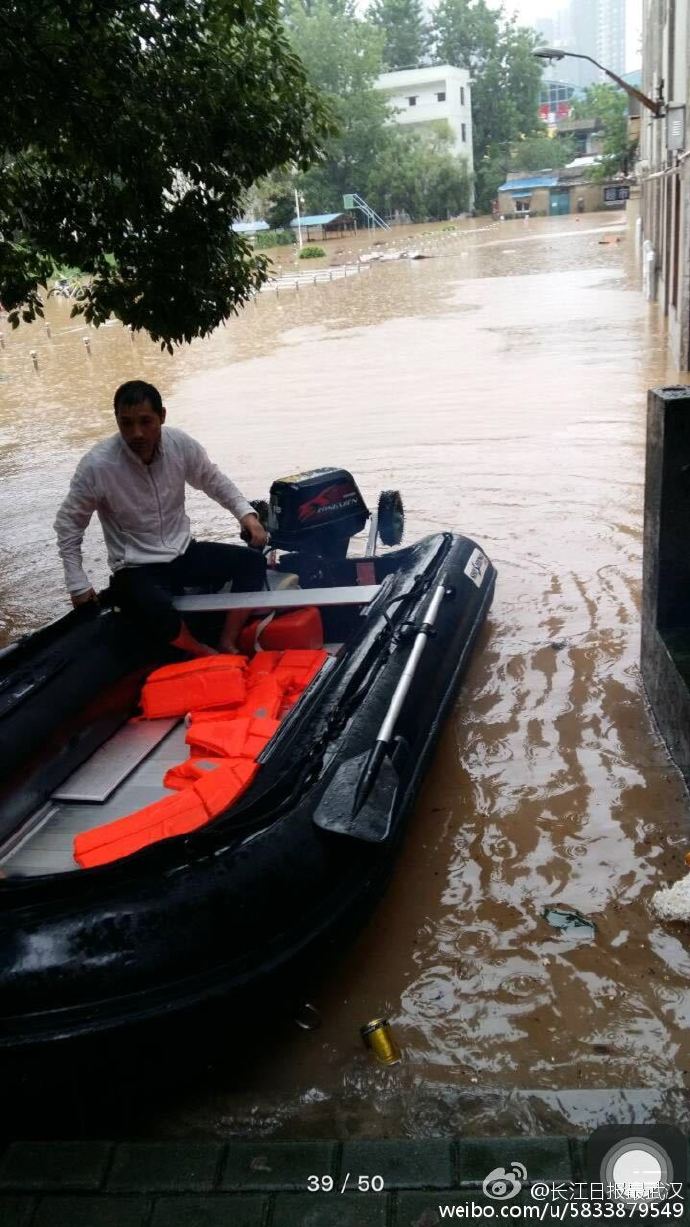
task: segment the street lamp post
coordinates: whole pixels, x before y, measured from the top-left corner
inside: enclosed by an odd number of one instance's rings
[[[666,112],[665,103],[663,97],[663,81],[659,84],[657,101],[652,100],[635,87],[631,85],[611,70],[602,65],[589,55],[551,48],[539,48],[532,53],[534,57],[550,61],[560,60],[566,57],[577,58],[590,62],[611,79],[630,96],[634,98],[646,108],[652,112],[655,118],[662,118]]]

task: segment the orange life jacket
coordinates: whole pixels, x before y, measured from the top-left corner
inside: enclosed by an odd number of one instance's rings
[[[284,654],[282,651],[267,650],[256,653],[248,663],[245,674],[247,685],[250,686],[262,679],[273,674]]]
[[[256,759],[279,726],[278,720],[262,717],[238,717],[227,721],[216,720],[195,722],[189,727],[185,739],[190,748],[192,757],[223,756],[234,759],[239,758]]]
[[[151,673],[142,689],[141,702],[144,716],[150,719],[163,717],[180,716],[193,709],[222,706],[230,707],[241,704],[246,696],[244,670],[247,663],[246,658],[232,654],[219,654],[164,666]]]
[[[245,758],[238,761],[226,760],[222,765],[174,795],[168,796],[125,817],[78,835],[74,841],[74,858],[81,867],[87,868],[108,863],[129,855],[148,845],[173,836],[184,834],[203,826],[231,805],[250,785],[258,770],[258,765]]]
[[[321,668],[329,654],[324,650],[305,650],[291,649],[283,652],[273,651],[260,651],[250,661],[246,671],[247,682],[250,694],[255,683],[262,679],[264,684],[273,681],[277,684],[283,696],[276,714],[279,720],[285,716],[298,700],[301,694]]]
[[[311,606],[266,618],[252,618],[241,631],[238,642],[241,651],[248,655],[257,650],[316,649],[323,647],[324,639],[323,626],[320,612],[317,606]]]
[[[304,690],[319,671],[328,658],[328,653],[324,650],[301,650],[293,649],[283,652],[282,658],[273,672],[276,679],[283,687],[287,696],[299,694]]]
[[[247,686],[247,696],[244,702],[235,708],[221,708],[197,710],[190,713],[188,723],[192,725],[208,721],[221,719],[226,720],[239,717],[265,717],[276,719],[283,701],[283,690],[275,677],[262,676],[260,680]]]
[[[201,758],[197,757],[191,757],[168,769],[163,778],[164,787],[177,790],[186,788],[206,775],[229,762],[226,758],[214,757]]]
[[[74,858],[85,869],[117,860],[157,841],[197,829],[229,807],[249,786],[259,769],[255,760],[279,727],[275,709],[282,715],[293,705],[328,657],[325,650],[292,650],[258,653],[245,670],[242,656],[216,656],[164,667],[148,677],[141,702],[148,717],[183,714],[193,707],[212,706],[208,696],[225,696],[217,699],[218,705],[226,704],[221,719],[219,711],[193,711],[186,739],[191,748],[191,758],[167,771],[163,784],[179,791],[129,815],[78,835],[74,841]],[[228,688],[238,696],[236,707],[228,707]]]

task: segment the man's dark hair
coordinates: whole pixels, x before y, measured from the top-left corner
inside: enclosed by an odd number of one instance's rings
[[[156,387],[142,380],[132,380],[122,384],[116,391],[114,397],[114,407],[116,414],[119,409],[139,405],[145,401],[149,402],[152,408],[159,418],[162,418],[163,412],[162,398]]]

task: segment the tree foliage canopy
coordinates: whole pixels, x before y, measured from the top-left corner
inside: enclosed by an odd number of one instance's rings
[[[574,140],[563,138],[551,138],[544,134],[530,135],[512,145],[510,152],[510,170],[515,171],[536,172],[547,169],[563,168],[577,155]]]
[[[471,184],[466,162],[453,155],[449,147],[451,137],[438,133],[433,140],[413,132],[398,131],[371,172],[367,192],[368,202],[382,214],[390,214],[397,210],[409,214],[412,221],[443,220],[469,209]]]
[[[286,0],[285,18],[292,42],[307,70],[310,81],[326,94],[330,108],[337,118],[340,130],[327,140],[323,159],[300,176],[295,185],[305,195],[307,212],[341,210],[343,194],[356,191],[382,213],[399,208],[419,220],[467,209],[469,201],[469,181],[465,164],[451,153],[447,137],[432,131],[429,139],[402,130],[393,123],[386,95],[374,87],[376,79],[383,70],[386,32],[381,24],[357,15],[343,0]],[[278,175],[262,186],[268,201],[276,202],[285,188]]]
[[[386,101],[382,93],[374,88],[374,81],[381,70],[383,33],[333,0],[310,0],[308,8],[299,0],[288,0],[286,22],[293,46],[305,67],[310,82],[324,94],[338,127],[326,143],[322,160],[301,177],[299,186],[306,196],[308,210],[316,212],[342,208],[342,197],[345,192],[362,191],[370,168],[378,158],[386,141],[385,125],[388,114]]]
[[[510,158],[510,146],[522,137],[538,132],[538,98],[543,69],[532,53],[541,40],[533,29],[519,25],[514,17],[507,19],[502,9],[490,8],[486,0],[439,0],[431,21],[433,48],[437,59],[466,69],[471,73],[473,134],[477,203],[481,210],[489,207]]]
[[[483,0],[439,0],[432,13],[432,29],[435,53],[438,60],[469,71],[474,79],[479,77],[491,61],[497,59],[500,34],[499,14]]]
[[[384,32],[383,66],[387,71],[420,66],[428,50],[429,32],[424,17],[421,0],[373,0],[367,11],[367,18]]]
[[[393,124],[386,99],[374,84],[384,67],[422,65],[426,59],[467,69],[471,74],[473,136],[478,207],[487,209],[510,165],[513,147],[525,137],[539,136],[538,98],[542,69],[532,53],[538,43],[538,36],[483,0],[439,0],[429,17],[428,42],[419,41],[420,0],[372,0],[365,13],[350,0],[284,0],[284,17],[293,45],[306,67],[310,81],[326,93],[340,131],[325,142],[325,158],[291,184],[304,193],[308,212],[341,209],[344,192],[359,191],[382,215],[399,208],[419,220],[464,212],[469,206],[470,187],[467,166],[436,133],[424,136]],[[284,179],[274,175],[260,187],[267,207],[286,195]]]
[[[256,178],[289,161],[304,167],[317,156],[332,124],[285,35],[275,0],[114,0],[0,0],[0,96],[3,121],[0,133],[0,296],[13,324],[42,314],[40,291],[58,265],[78,266],[90,278],[87,298],[79,306],[88,322],[103,323],[111,314],[169,345],[206,334],[230,315],[265,277],[265,262],[230,225],[240,214],[243,193]]]
[[[601,162],[590,171],[593,179],[604,180],[616,174],[627,171],[633,155],[634,147],[629,138],[628,125],[628,100],[625,92],[614,84],[592,84],[586,91],[584,99],[577,100],[573,106],[573,116],[580,119],[587,118],[600,120],[603,137]]]

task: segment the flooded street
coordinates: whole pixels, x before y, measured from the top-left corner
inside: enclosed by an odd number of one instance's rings
[[[314,991],[323,1026],[307,1033],[288,1023],[240,1074],[236,1052],[209,1070],[207,1081],[146,1109],[140,1130],[161,1136],[333,1136],[483,1132],[592,1123],[633,1090],[687,1124],[684,1090],[690,1083],[690,930],[657,922],[648,905],[653,891],[682,875],[690,836],[690,805],[647,712],[638,670],[646,389],[689,379],[668,365],[660,315],[640,294],[633,245],[620,214],[430,228],[391,235],[390,247],[412,246],[432,259],[369,264],[345,279],[264,293],[224,329],[172,356],[116,325],[95,331],[69,318],[70,302],[50,299],[44,323],[5,333],[0,355],[0,644],[36,627],[67,609],[51,524],[79,455],[112,429],[112,394],[117,383],[140,375],[160,386],[171,424],[192,432],[249,497],[266,497],[273,477],[324,464],[350,468],[371,507],[382,488],[400,488],[406,507],[406,541],[446,528],[466,533],[484,547],[499,571],[494,607],[419,798],[391,886],[370,924]],[[388,1014],[405,1060],[391,1070],[372,1065],[360,1043],[359,1027]],[[197,535],[222,540],[237,535],[230,515],[192,490],[188,502]],[[97,586],[107,581],[104,545],[96,521],[87,534],[86,567]],[[554,929],[542,914],[553,906],[573,908],[591,920],[595,931]],[[380,251],[365,237],[328,244],[327,264],[355,263],[358,251]]]

